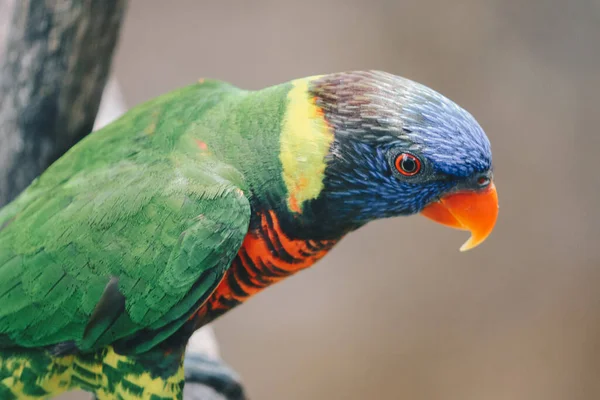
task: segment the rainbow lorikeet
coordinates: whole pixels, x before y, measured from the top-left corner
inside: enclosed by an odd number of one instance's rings
[[[99,399],[181,399],[184,381],[183,362],[185,346],[193,331],[239,304],[262,289],[316,262],[348,233],[375,219],[421,213],[435,221],[472,232],[463,250],[479,245],[493,229],[498,211],[497,195],[492,178],[492,156],[488,139],[472,116],[447,98],[415,82],[380,71],[338,73],[301,79],[257,91],[245,91],[223,82],[205,80],[137,106],[115,122],[81,140],[0,212],[0,399],[42,399],[77,387],[95,393]]]

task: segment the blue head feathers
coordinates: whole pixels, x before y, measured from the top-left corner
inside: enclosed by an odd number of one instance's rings
[[[422,149],[423,155],[435,161],[435,167],[442,172],[458,177],[467,177],[476,172],[483,172],[491,169],[492,159],[489,141],[479,124],[469,113],[450,100],[438,93],[424,86],[402,78],[393,77],[403,84],[405,88],[399,98],[403,105],[399,116],[402,123],[402,129],[413,143]]]
[[[328,225],[331,230],[351,230],[373,219],[417,213],[429,203],[452,191],[476,186],[480,180],[491,177],[492,158],[489,142],[481,127],[469,113],[442,95],[420,84],[384,72],[371,71],[332,74],[313,81],[310,90],[327,121],[334,131],[335,138],[328,155],[324,189],[320,197],[309,205],[308,211]]]

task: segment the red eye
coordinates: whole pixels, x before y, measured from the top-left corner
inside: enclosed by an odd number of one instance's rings
[[[398,155],[395,161],[395,167],[402,175],[407,176],[413,176],[420,172],[421,168],[421,163],[419,159],[413,155],[408,153],[403,153]]]

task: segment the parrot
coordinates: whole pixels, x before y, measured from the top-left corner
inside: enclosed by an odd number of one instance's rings
[[[478,247],[492,232],[498,215],[498,197],[493,175],[491,144],[482,127],[469,112],[433,89],[406,78],[376,70],[329,73],[296,79],[259,90],[246,90],[219,80],[203,79],[140,104],[115,121],[81,140],[31,183],[17,198],[0,210],[0,399],[47,399],[77,388],[92,393],[99,399],[181,399],[183,395],[185,347],[194,331],[239,305],[258,292],[316,263],[348,234],[374,220],[418,214],[444,225],[471,233],[462,250]]]

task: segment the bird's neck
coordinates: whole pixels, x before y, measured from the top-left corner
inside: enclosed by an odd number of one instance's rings
[[[219,141],[207,144],[207,148],[214,148],[220,158],[237,167],[244,175],[247,193],[251,201],[252,217],[248,233],[239,252],[219,286],[194,317],[193,327],[198,327],[212,320],[268,286],[312,265],[326,254],[346,232],[330,230],[323,214],[314,212],[323,191],[327,156],[333,139],[333,133],[325,120],[322,112],[316,105],[308,90],[309,78],[255,92],[245,92],[233,97],[220,118],[222,122],[209,129],[212,133],[224,127],[233,131],[220,133]],[[236,142],[226,145],[227,136],[237,138]]]
[[[240,133],[247,135],[252,140],[244,141],[246,157],[238,162],[251,188],[257,204],[264,208],[272,208],[282,217],[290,214],[301,219],[304,205],[314,199],[318,198],[323,188],[326,164],[325,159],[329,152],[334,136],[324,117],[322,110],[317,106],[309,91],[309,83],[313,78],[307,78],[248,94],[246,98],[238,104],[236,114],[251,114],[253,118],[245,118]]]
[[[223,113],[216,118],[206,118],[217,123],[205,130],[213,133],[215,143],[206,143],[207,149],[213,149],[220,159],[238,168],[243,174],[254,213],[253,226],[260,224],[259,213],[273,212],[279,221],[283,231],[292,238],[330,240],[340,236],[343,232],[325,232],[323,214],[314,212],[323,193],[327,157],[334,139],[333,131],[326,120],[322,109],[317,106],[315,97],[310,91],[310,82],[319,77],[311,77],[257,91],[236,93],[217,110]]]
[[[251,227],[260,226],[260,213],[272,212],[277,218],[284,233],[294,239],[319,240],[335,240],[344,234],[349,228],[328,223],[329,210],[324,201],[323,190],[325,183],[326,158],[329,154],[334,138],[333,132],[310,89],[310,83],[319,77],[311,77],[290,82],[258,91],[244,91],[228,86],[219,87],[217,95],[222,96],[217,106],[211,107],[189,132],[185,144],[198,157],[213,155],[219,160],[233,166],[244,175],[244,190],[250,199],[253,212]],[[213,88],[207,88],[207,97],[216,96]]]

